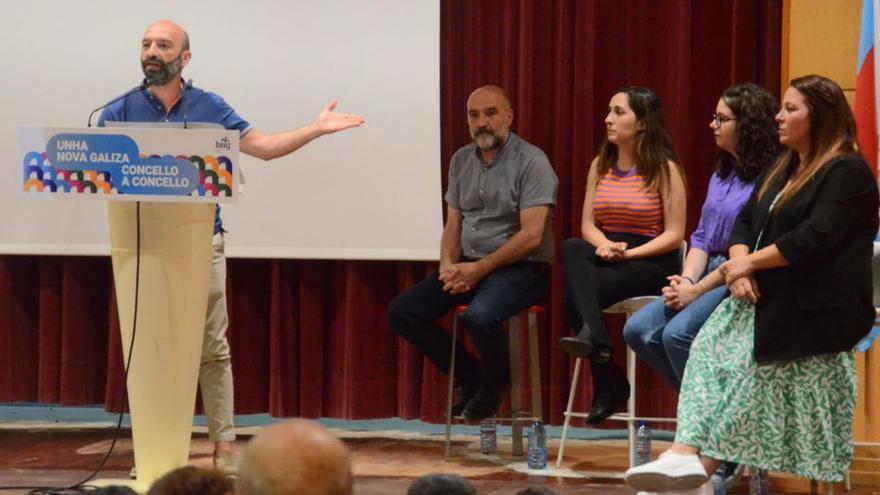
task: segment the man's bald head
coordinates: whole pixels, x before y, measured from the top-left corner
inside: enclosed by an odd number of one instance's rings
[[[163,19],[153,23],[146,28],[144,34],[145,37],[151,30],[156,30],[167,34],[174,39],[183,50],[190,50],[190,42],[188,33],[179,25],[172,21],[167,19]]]
[[[182,70],[188,63],[191,57],[189,36],[182,27],[170,20],[160,20],[147,27],[143,35],[141,46],[141,64],[148,86],[164,86],[168,84],[179,84]]]
[[[298,419],[294,419],[264,429],[248,445],[242,458],[235,493],[241,495],[347,495],[351,493],[351,463],[349,450],[341,441],[316,422]]]
[[[509,97],[504,89],[495,85],[485,85],[474,90],[470,95],[468,99],[468,108],[470,108],[472,101],[476,98],[480,99],[487,98],[499,101],[505,109],[511,109],[512,107]]]

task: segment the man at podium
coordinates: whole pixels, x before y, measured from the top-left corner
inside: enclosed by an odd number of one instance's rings
[[[105,122],[194,122],[220,124],[226,129],[240,131],[240,151],[266,161],[294,152],[317,137],[364,124],[362,116],[335,113],[336,100],[332,100],[313,122],[294,130],[270,134],[263,133],[255,129],[218,95],[192,86],[192,81],[184,82],[181,72],[191,59],[188,34],[182,27],[169,20],[160,20],[147,27],[142,37],[140,61],[145,78],[140,88],[110,103],[100,116],[98,126],[104,126]],[[231,360],[226,334],[228,323],[225,292],[226,268],[222,222],[218,205],[215,216],[212,268],[199,376],[199,383],[209,430],[209,438],[214,444],[214,464],[224,470],[233,472],[236,466],[231,445],[235,438],[233,419],[233,386]]]

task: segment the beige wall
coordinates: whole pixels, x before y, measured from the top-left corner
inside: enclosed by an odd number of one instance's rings
[[[785,0],[784,5],[782,88],[786,88],[790,79],[809,74],[819,74],[835,80],[846,92],[851,103],[854,87],[862,0]]]

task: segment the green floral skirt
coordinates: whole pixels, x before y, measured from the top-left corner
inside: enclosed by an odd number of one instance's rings
[[[850,464],[853,449],[852,425],[857,389],[854,354],[850,352],[810,357],[788,362],[757,365],[754,360],[754,308],[752,304],[729,297],[718,306],[698,334],[692,345],[679,398],[676,441],[699,449],[702,455],[779,472],[788,472],[804,478],[831,481],[842,480]]]

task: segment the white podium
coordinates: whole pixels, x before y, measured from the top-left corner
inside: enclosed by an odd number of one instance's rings
[[[160,476],[188,462],[212,259],[212,242],[216,203],[236,201],[239,176],[237,167],[238,133],[207,124],[191,124],[189,129],[133,123],[100,129],[43,128],[19,128],[19,142],[23,171],[22,191],[30,194],[72,199],[88,198],[108,200],[112,261],[124,359],[129,363],[127,382],[137,480],[130,483],[118,480],[105,480],[93,484],[127,484],[143,492]]]
[[[127,384],[138,485],[145,488],[168,471],[187,465],[205,320],[211,263],[215,205],[211,204],[143,203],[138,204],[129,202],[110,202],[108,206],[112,244],[112,260],[124,358],[130,363]],[[140,223],[140,260],[138,269],[138,223]]]

